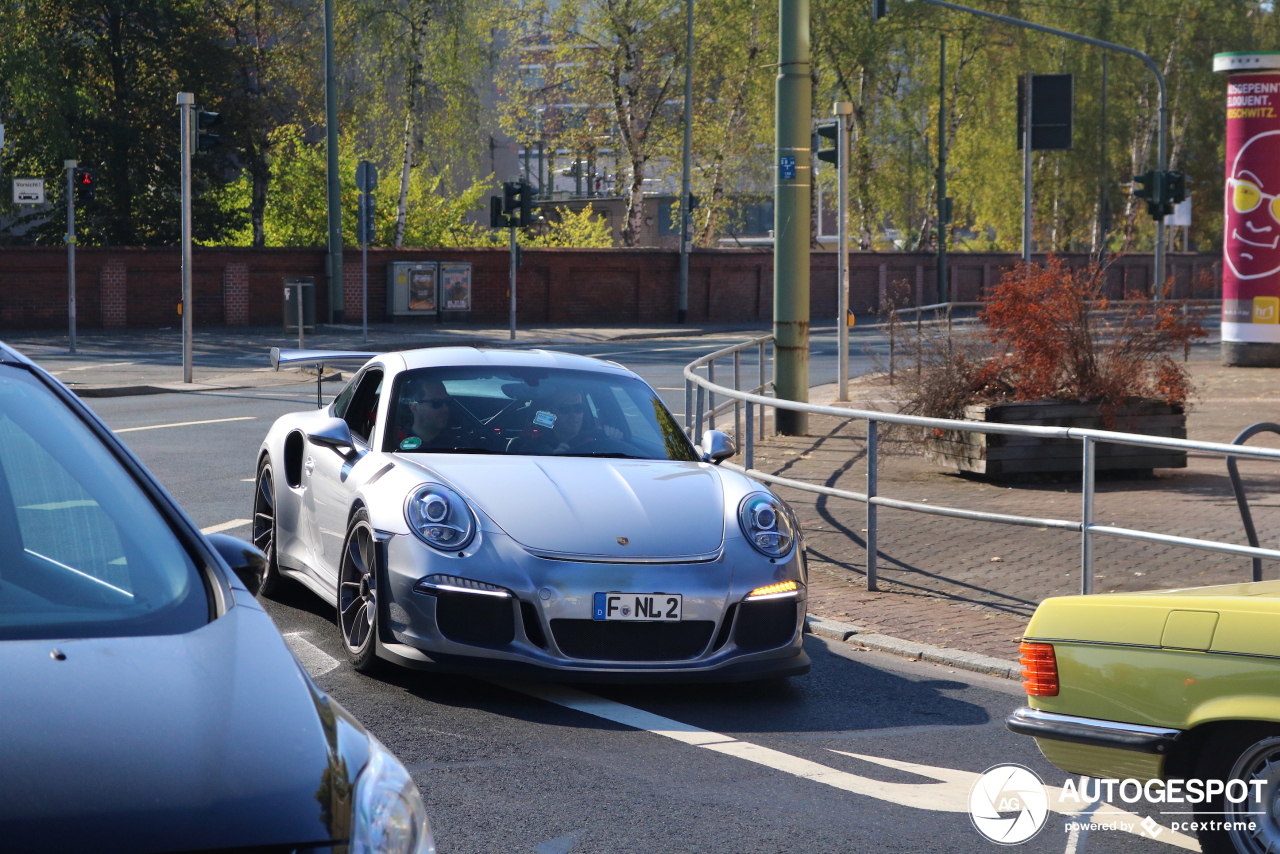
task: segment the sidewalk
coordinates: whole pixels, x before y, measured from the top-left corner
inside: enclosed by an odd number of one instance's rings
[[[1080,534],[946,518],[880,508],[878,527],[880,592],[865,590],[864,504],[778,487],[799,515],[810,548],[810,613],[902,639],[1016,661],[1021,633],[1037,603],[1048,596],[1077,593],[1080,585]],[[1222,457],[1190,454],[1187,469],[1157,470],[1150,480],[1121,480],[1099,475],[1095,512],[1096,522],[1244,544],[1246,540]],[[1000,484],[947,472],[927,460],[913,443],[882,441],[878,492],[884,496],[996,512],[1078,520],[1082,508],[1078,475],[1058,482]],[[1094,538],[1097,591],[1124,592],[1248,581],[1249,559],[1184,548],[1098,536]],[[1229,443],[1242,428],[1259,421],[1280,421],[1280,369],[1227,369],[1217,363],[1217,348],[1197,347],[1190,366],[1199,393],[1188,419],[1188,438]],[[865,429],[830,418],[811,418],[808,437],[773,437],[757,447],[756,466],[763,471],[858,492],[865,490]],[[1240,461],[1260,538],[1274,544],[1280,519],[1280,471],[1267,463]],[[879,378],[863,378],[851,384],[852,407],[887,408],[867,401],[883,401],[891,391]],[[834,386],[813,389],[812,402],[834,404]],[[1250,444],[1278,446],[1280,437],[1258,436]],[[1263,565],[1268,578],[1277,574],[1274,565]]]
[[[84,397],[97,397],[264,387],[314,381],[314,370],[287,369],[277,372],[269,368],[268,353],[271,347],[296,348],[298,337],[275,327],[196,330],[193,342],[193,384],[182,384],[182,338],[180,329],[130,330],[86,330],[78,335],[76,355],[70,354],[65,331],[12,332],[0,334],[0,340],[36,360]],[[758,324],[703,324],[695,326],[614,327],[537,327],[519,330],[513,342],[506,327],[404,323],[371,325],[367,342],[359,326],[321,325],[317,332],[304,335],[305,348],[380,352],[438,346],[514,347],[549,347],[668,338],[727,336],[736,339],[766,333],[770,327]],[[349,364],[340,367],[334,378],[338,379]],[[333,369],[325,369],[327,381]]]

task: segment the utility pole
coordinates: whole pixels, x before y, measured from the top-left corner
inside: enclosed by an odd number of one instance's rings
[[[809,0],[779,0],[779,61],[776,81],[774,314],[775,392],[779,399],[808,403],[809,377],[809,334],[811,183],[811,80],[809,36]],[[804,435],[807,431],[807,413],[775,409],[776,432],[785,435]]]
[[[368,342],[368,245],[373,240],[374,224],[374,196],[372,195],[378,184],[378,172],[375,164],[362,159],[357,165],[355,176],[358,192],[358,234],[362,249],[362,290],[361,294],[362,314],[362,340]]]
[[[75,221],[75,198],[74,177],[78,162],[74,160],[63,160],[66,171],[67,252],[68,274],[68,308],[69,352],[73,354],[77,352],[76,334],[77,330],[75,261],[76,236]]]
[[[833,113],[837,116],[838,124],[837,152],[838,196],[838,268],[837,291],[838,375],[838,401],[848,401],[849,357],[849,340],[848,325],[849,303],[848,181],[850,154],[850,121],[854,105],[849,102],[836,102],[833,106]]]
[[[691,237],[691,171],[693,75],[694,21],[694,0],[685,0],[686,22],[686,46],[684,92],[683,154],[680,209],[681,234],[680,255],[680,273],[677,322],[683,324],[688,321],[689,261]]]
[[[947,165],[946,90],[946,33],[941,33],[940,38],[939,76],[938,143],[937,203],[937,302],[948,302],[947,253],[946,241],[947,237],[947,226],[951,220],[950,200],[947,196],[946,173]]]
[[[518,252],[516,226],[513,220],[509,228],[509,340],[514,341],[516,337],[517,317],[517,278]]]
[[[192,344],[193,326],[192,261],[191,160],[192,127],[191,120],[194,106],[194,94],[181,92],[176,95],[180,115],[181,199],[181,252],[182,324],[183,344],[182,349],[183,383],[193,382],[193,348]]]
[[[327,189],[328,243],[327,269],[329,282],[329,323],[342,323],[344,310],[343,256],[341,217],[341,184],[339,172],[339,136],[338,132],[336,66],[334,39],[334,15],[333,0],[324,0],[325,95],[326,115],[326,167]]]

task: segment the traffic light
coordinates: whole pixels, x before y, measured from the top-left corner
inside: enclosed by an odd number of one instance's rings
[[[77,200],[80,204],[84,204],[94,201],[96,186],[96,180],[92,170],[86,169],[77,169],[74,178]]]
[[[222,124],[221,113],[206,111],[198,107],[195,112],[197,137],[196,144],[196,150],[208,150],[221,146],[221,140],[218,134],[211,133],[208,129]]]
[[[1163,177],[1159,171],[1153,170],[1133,177],[1133,183],[1132,196],[1145,200],[1148,213],[1154,218],[1161,218],[1162,201]]]
[[[528,227],[534,224],[533,199],[533,193],[532,186],[523,180],[516,182],[504,182],[502,206],[500,212],[506,220],[505,225],[495,225],[496,219],[494,213],[496,206],[491,206],[491,227]]]
[[[1167,200],[1172,207],[1185,201],[1187,195],[1185,174],[1177,171],[1170,171],[1165,173],[1165,191]]]
[[[872,0],[872,20],[880,20],[887,16],[888,12],[887,7],[887,0]]]
[[[831,148],[819,148],[816,153],[817,158],[822,161],[830,163],[839,167],[839,148],[838,144],[839,128],[839,123],[826,123],[817,125],[816,132],[818,137],[831,140],[835,146]]]
[[[504,198],[500,199],[496,195],[490,198],[490,227],[495,229],[500,228],[507,228],[511,226],[511,223],[504,211],[505,201],[505,184],[504,186]]]

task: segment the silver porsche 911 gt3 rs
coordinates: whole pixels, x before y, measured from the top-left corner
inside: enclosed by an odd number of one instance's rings
[[[617,364],[552,352],[438,348],[385,354],[369,361],[327,408],[280,417],[271,428],[259,452],[254,512],[254,541],[270,558],[259,590],[268,595],[287,577],[297,580],[336,607],[343,640],[353,666],[367,671],[379,658],[424,669],[539,673],[557,679],[753,679],[802,674],[810,667],[801,643],[806,584],[804,545],[791,510],[762,484],[717,464],[734,452],[728,437],[708,430],[701,449],[691,443],[650,386]]]

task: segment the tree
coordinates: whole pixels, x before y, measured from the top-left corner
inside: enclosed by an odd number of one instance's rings
[[[513,33],[515,50],[522,58],[503,80],[510,102],[502,117],[505,130],[518,138],[529,138],[536,130],[557,145],[593,158],[603,142],[616,142],[627,167],[617,183],[629,206],[622,237],[626,246],[637,245],[643,223],[643,198],[651,162],[666,146],[679,126],[679,111],[671,102],[680,90],[683,58],[683,17],[677,0],[566,0],[550,8],[543,0],[531,0],[525,8],[526,19],[534,22],[523,31]]]

